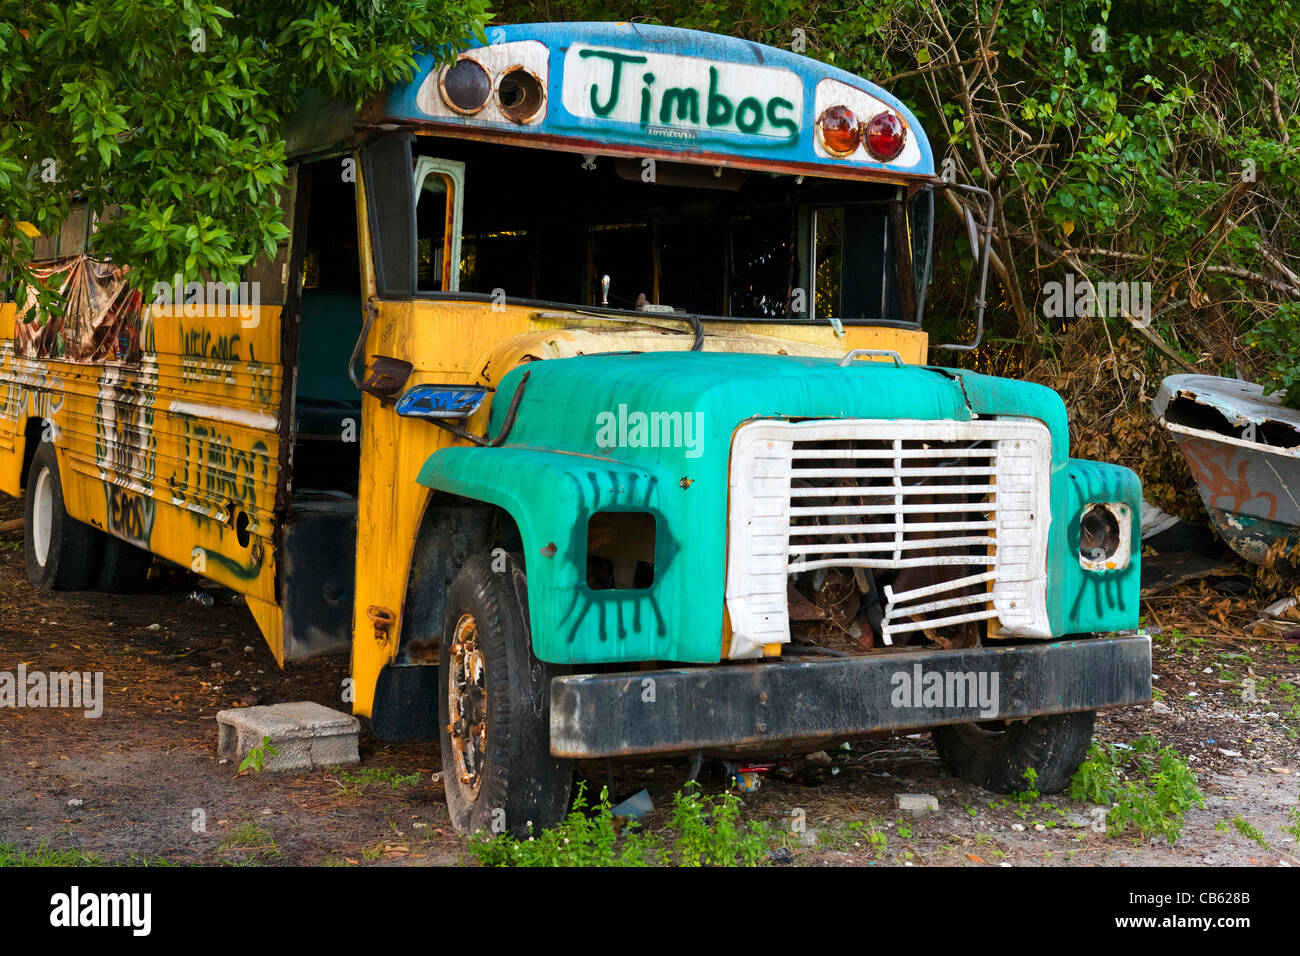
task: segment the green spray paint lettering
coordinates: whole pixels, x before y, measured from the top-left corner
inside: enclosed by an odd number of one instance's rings
[[[767,120],[772,127],[788,130],[788,138],[797,137],[799,131],[797,123],[791,118],[777,116],[777,108],[794,109],[794,103],[782,97],[774,97],[767,103]]]
[[[704,107],[704,124],[711,128],[732,126],[746,134],[760,134],[764,128],[783,132],[786,139],[796,138],[799,133],[798,122],[788,113],[796,107],[790,99],[775,95],[766,102],[755,96],[744,97],[737,104],[720,90],[721,75],[718,67],[710,66],[708,87]],[[596,58],[608,61],[612,67],[608,91],[602,90],[599,82],[593,82],[588,91],[590,106],[595,116],[604,118],[612,115],[618,106],[623,92],[624,65],[648,63],[648,57],[600,50],[582,49],[577,54],[583,58]],[[662,124],[677,122],[700,126],[702,91],[691,87],[666,87],[660,97],[657,121]],[[639,104],[639,122],[646,126],[655,120],[655,73],[645,72],[640,75]],[[629,84],[636,87],[637,79],[630,79]]]
[[[737,106],[735,114],[735,121],[738,128],[744,133],[756,133],[762,126],[764,119],[764,109],[762,105],[756,98],[747,97]]]
[[[641,99],[640,122],[644,124],[648,123],[651,110],[652,98],[650,87],[654,82],[655,79],[654,74],[646,72],[643,76],[643,83],[645,84],[641,92]]]
[[[699,94],[697,90],[681,88],[670,88],[665,90],[663,94],[659,119],[661,123],[667,123],[671,121],[675,105],[677,119],[682,120],[688,119],[693,124],[699,124]]]
[[[730,100],[717,92],[718,70],[714,67],[709,67],[709,74],[710,78],[707,105],[707,120],[709,127],[727,125],[732,119],[733,109]]]
[[[582,58],[597,57],[608,59],[612,64],[613,70],[609,95],[603,107],[599,101],[597,85],[593,84],[590,90],[590,101],[592,110],[597,116],[604,117],[609,115],[618,103],[622,77],[622,68],[625,63],[648,63],[647,57],[594,50],[582,50],[578,53]]]

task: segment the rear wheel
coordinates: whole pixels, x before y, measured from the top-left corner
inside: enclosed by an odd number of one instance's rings
[[[1064,789],[1086,756],[1093,734],[1095,711],[1040,716],[1021,721],[971,723],[934,728],[933,739],[938,753],[949,773],[992,792],[1005,793],[1035,789],[1042,793],[1056,793]],[[1035,771],[1032,786],[1025,773],[1030,768]]]
[[[503,571],[493,571],[487,556],[476,556],[466,563],[449,590],[439,655],[439,725],[447,803],[453,826],[462,834],[478,831],[509,832],[522,837],[559,823],[567,813],[572,777],[572,763],[550,754],[549,709],[551,681],[562,669],[538,660],[532,652],[525,575],[511,559]]]
[[[93,589],[109,593],[122,594],[136,593],[144,587],[152,560],[152,554],[123,540],[103,532],[98,532],[101,539]]]
[[[89,585],[95,552],[95,529],[70,517],[65,508],[56,455],[52,444],[42,442],[34,455],[29,471],[24,503],[25,519],[25,556],[29,582],[42,590],[84,590]]]

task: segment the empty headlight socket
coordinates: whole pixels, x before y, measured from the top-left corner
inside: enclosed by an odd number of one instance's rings
[[[1090,502],[1084,508],[1080,517],[1080,533],[1079,556],[1081,567],[1089,571],[1123,570],[1130,563],[1132,510],[1127,504],[1112,502]]]

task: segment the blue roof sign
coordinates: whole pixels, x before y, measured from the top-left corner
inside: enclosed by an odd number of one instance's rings
[[[734,38],[693,31],[631,23],[519,24],[488,29],[490,44],[469,47],[452,66],[435,67],[433,57],[419,56],[419,74],[375,105],[383,116],[441,128],[448,133],[579,152],[655,156],[750,167],[819,168],[823,174],[899,179],[898,175],[933,176],[934,164],[928,140],[914,115],[897,99],[869,81],[795,53]],[[867,137],[868,124],[894,138]],[[829,125],[841,129],[840,138],[824,133]]]

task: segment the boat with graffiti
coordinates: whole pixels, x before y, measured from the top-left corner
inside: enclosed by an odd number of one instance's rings
[[[1265,394],[1261,385],[1215,376],[1188,374],[1165,378],[1152,406],[1157,419],[1175,438],[1198,484],[1200,496],[1219,535],[1239,555],[1255,564],[1263,563],[1273,547],[1293,552],[1300,538],[1300,411],[1283,406],[1280,393]]]

